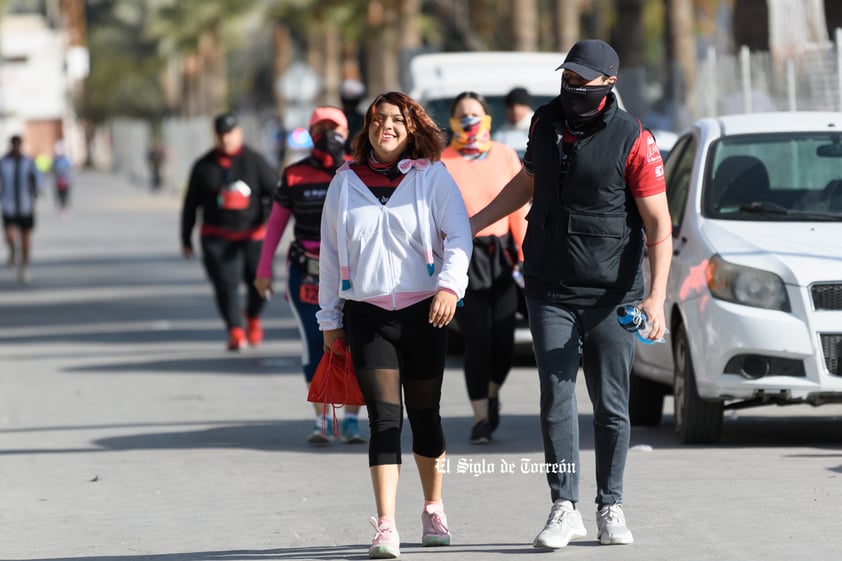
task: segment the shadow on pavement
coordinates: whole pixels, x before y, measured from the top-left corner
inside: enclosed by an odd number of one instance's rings
[[[64,372],[77,373],[135,374],[140,373],[164,374],[173,373],[216,374],[239,376],[249,375],[254,376],[286,375],[294,374],[302,377],[300,356],[249,356],[247,352],[240,354],[227,353],[223,355],[224,351],[220,350],[218,355],[214,355],[203,358],[165,359],[145,361],[120,362],[87,366],[70,367],[63,370]]]
[[[0,455],[31,454],[50,454],[136,450],[209,449],[248,449],[264,451],[309,451],[316,454],[366,453],[368,445],[349,445],[335,441],[327,446],[315,447],[306,443],[306,437],[313,429],[313,420],[305,419],[266,421],[214,421],[160,424],[53,427],[28,427],[13,432],[31,432],[63,430],[97,430],[132,427],[182,427],[192,425],[203,425],[198,429],[149,432],[100,438],[91,441],[91,448],[62,449],[58,448],[0,450]],[[467,440],[472,421],[471,417],[450,417],[443,419],[448,455],[452,458],[465,457],[488,458],[516,454],[541,454],[543,450],[537,415],[512,415],[504,418],[504,423],[495,434],[493,442],[487,445],[471,445]],[[797,423],[809,438],[796,431],[789,435],[778,431],[780,423],[769,424],[770,419],[764,419],[765,430],[761,430],[760,421],[749,420],[745,429],[735,428],[732,423],[727,425],[724,442],[720,444],[688,447],[701,452],[717,449],[771,447],[813,446],[820,450],[828,450],[829,456],[842,457],[838,450],[838,434],[832,421],[807,417]],[[635,446],[650,446],[653,451],[686,447],[676,442],[669,425],[655,428],[632,429],[631,454],[638,450]],[[586,454],[593,450],[593,433],[590,415],[580,415],[580,449]],[[409,426],[402,431],[402,448],[405,456],[411,455],[411,440]],[[364,413],[361,422],[367,437],[367,423]],[[341,419],[343,413],[338,408],[337,417]],[[842,472],[842,466],[831,470]],[[333,422],[329,413],[327,422]]]
[[[660,425],[653,427],[632,427],[632,444],[647,444],[655,448],[685,448],[698,450],[731,448],[776,447],[784,448],[798,446],[834,446],[838,448],[842,442],[842,421],[839,417],[801,416],[777,417],[741,414],[738,418],[725,418],[720,443],[700,445],[685,445],[678,442],[673,429],[673,418],[669,415],[665,415]]]
[[[204,294],[195,296],[169,295],[162,293],[128,298],[98,299],[82,299],[58,302],[29,303],[24,307],[16,308],[14,318],[8,317],[0,320],[0,327],[31,328],[42,328],[46,333],[58,326],[65,325],[72,326],[75,333],[80,327],[108,322],[176,321],[214,320],[222,328],[222,322],[216,311],[212,297]],[[11,339],[16,337],[10,336],[3,339]]]
[[[162,554],[91,556],[52,558],[33,558],[29,561],[219,561],[247,561],[265,559],[359,560],[369,558],[367,551],[368,543],[338,545],[265,549],[238,549]],[[520,542],[509,543],[454,544],[445,548],[436,548],[434,553],[419,544],[401,543],[401,556],[419,554],[429,555],[433,553],[433,559],[458,559],[467,553],[486,553],[490,555],[504,555],[547,554],[546,550],[539,550]],[[568,548],[596,547],[600,544],[595,541],[572,542]]]
[[[124,555],[103,555],[72,557],[48,558],[31,558],[30,561],[215,561],[219,560],[230,561],[242,561],[266,559],[312,559],[316,560],[359,559],[368,559],[367,552],[363,544],[313,547],[264,549],[243,549],[160,554]],[[12,561],[10,560],[0,559],[0,561]]]

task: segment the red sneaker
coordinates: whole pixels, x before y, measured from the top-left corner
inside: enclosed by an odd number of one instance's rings
[[[246,338],[251,346],[258,346],[263,340],[264,334],[259,316],[254,318],[247,318]]]
[[[244,331],[241,327],[233,327],[229,329],[228,348],[229,351],[239,351],[246,346],[246,337]]]

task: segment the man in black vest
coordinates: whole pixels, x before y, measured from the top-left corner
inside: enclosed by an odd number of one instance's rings
[[[654,327],[649,337],[656,340],[664,334],[664,301],[672,247],[672,227],[665,191],[662,160],[652,135],[618,106],[613,90],[620,62],[614,48],[600,40],[586,40],[576,43],[558,68],[563,70],[560,95],[537,110],[532,120],[523,170],[513,178],[496,199],[471,219],[474,233],[532,200],[524,246],[524,272],[529,319],[541,387],[540,410],[548,482],[553,503],[547,523],[532,544],[537,548],[557,549],[587,535],[577,504],[578,500],[579,442],[575,389],[580,359],[592,405],[596,462],[598,540],[603,544],[629,544],[633,542],[622,508],[623,475],[630,436],[628,405],[630,373],[636,339],[618,325],[616,308],[631,303],[643,309]],[[642,261],[645,243],[652,275],[650,292],[644,297]]]

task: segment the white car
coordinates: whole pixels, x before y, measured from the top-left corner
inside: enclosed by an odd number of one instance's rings
[[[700,120],[676,142],[665,165],[668,201],[673,221],[673,252],[665,309],[669,329],[666,344],[638,345],[633,370],[630,409],[633,424],[652,425],[660,422],[665,393],[674,395],[674,424],[679,440],[684,443],[711,443],[720,440],[724,410],[771,404],[806,403],[816,405],[842,402],[842,113],[793,112],[726,116]]]

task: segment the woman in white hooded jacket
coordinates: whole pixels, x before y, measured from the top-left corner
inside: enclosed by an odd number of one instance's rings
[[[352,160],[340,168],[329,187],[322,214],[318,322],[324,334],[325,352],[331,352],[335,339],[346,338],[368,412],[370,428],[369,463],[378,517],[371,520],[376,532],[368,552],[372,558],[398,557],[400,541],[395,522],[395,505],[401,457],[400,436],[405,405],[412,432],[413,450],[425,500],[422,512],[422,545],[449,545],[450,539],[441,494],[445,442],[439,410],[447,344],[447,329],[467,286],[472,243],[469,220],[459,189],[439,159],[446,142],[440,130],[419,104],[399,91],[379,95],[367,109],[363,129],[352,142]]]

